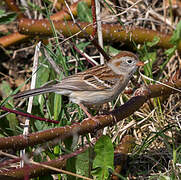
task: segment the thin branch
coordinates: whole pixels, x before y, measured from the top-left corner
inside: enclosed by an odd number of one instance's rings
[[[102,28],[102,24],[100,14],[100,8],[101,10],[100,5],[100,1],[99,0],[95,0],[96,9],[96,13],[97,25],[97,30],[98,38],[98,42],[101,48],[103,48],[103,41]],[[104,57],[100,52],[100,64],[104,64]]]
[[[92,12],[93,22],[94,26],[93,27],[94,29],[92,33],[92,37],[96,37],[95,36],[97,32],[97,28],[96,15],[96,11],[95,0],[91,0],[91,6]]]
[[[19,111],[7,108],[3,106],[1,107],[0,108],[1,109],[7,112],[12,113],[26,117],[30,118],[35,119],[46,122],[57,124],[60,122],[58,121],[52,120],[45,118],[40,117],[33,115],[21,112],[22,111]]]

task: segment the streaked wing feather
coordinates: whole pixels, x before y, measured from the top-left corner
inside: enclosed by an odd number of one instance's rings
[[[33,96],[45,93],[54,92],[59,92],[65,95],[67,94],[67,95],[72,91],[95,91],[112,90],[123,77],[119,75],[116,75],[107,65],[103,65],[101,66],[96,66],[87,70],[88,71],[81,72],[63,79],[63,80],[55,84],[51,83],[49,83],[42,87],[35,89],[22,92],[15,95],[14,94],[14,98],[21,98]],[[61,90],[66,90],[64,91]]]
[[[120,75],[116,75],[107,65],[101,65],[103,66],[98,66],[91,68],[86,71],[78,73],[74,75],[68,77],[64,79],[59,83],[56,85],[55,86],[61,89],[65,89],[79,91],[100,91],[108,89],[112,89],[117,83],[120,79]]]
[[[79,91],[92,90],[92,91],[97,89],[93,88],[91,88],[93,87],[89,85],[83,81],[82,81],[78,79],[68,79],[64,80],[66,79],[62,80],[62,82],[57,84],[58,85],[54,85],[55,88],[64,89],[74,91]]]

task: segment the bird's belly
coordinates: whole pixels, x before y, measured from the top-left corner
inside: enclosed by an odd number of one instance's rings
[[[115,89],[110,90],[100,91],[73,91],[69,96],[70,100],[75,103],[78,104],[83,103],[81,104],[88,105],[100,105],[104,103],[109,102],[113,100],[124,90],[127,85],[129,80],[127,79],[120,85],[121,84],[117,84],[114,88]]]
[[[102,91],[78,91],[76,92],[72,92],[70,96],[69,96],[71,101],[77,104],[81,103],[85,105],[99,105],[110,101],[114,99],[115,98],[114,95],[116,95],[112,92],[106,93]]]

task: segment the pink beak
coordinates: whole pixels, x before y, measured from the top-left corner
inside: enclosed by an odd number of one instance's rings
[[[142,61],[138,61],[136,64],[136,66],[144,66],[144,63]]]

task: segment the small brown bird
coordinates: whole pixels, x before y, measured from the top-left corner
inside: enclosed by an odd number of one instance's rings
[[[14,95],[14,98],[25,98],[45,93],[54,92],[63,95],[68,96],[73,103],[79,104],[79,105],[87,115],[90,119],[92,117],[87,110],[87,108],[83,105],[99,105],[113,100],[124,90],[128,83],[130,79],[137,69],[138,66],[143,66],[144,64],[143,62],[139,61],[136,55],[130,52],[126,51],[122,51],[117,55],[109,60],[106,64],[102,65],[98,65],[87,70],[83,72],[80,72],[74,75],[69,76],[65,78],[61,81],[56,84],[44,86],[39,88],[26,91],[19,93]]]

